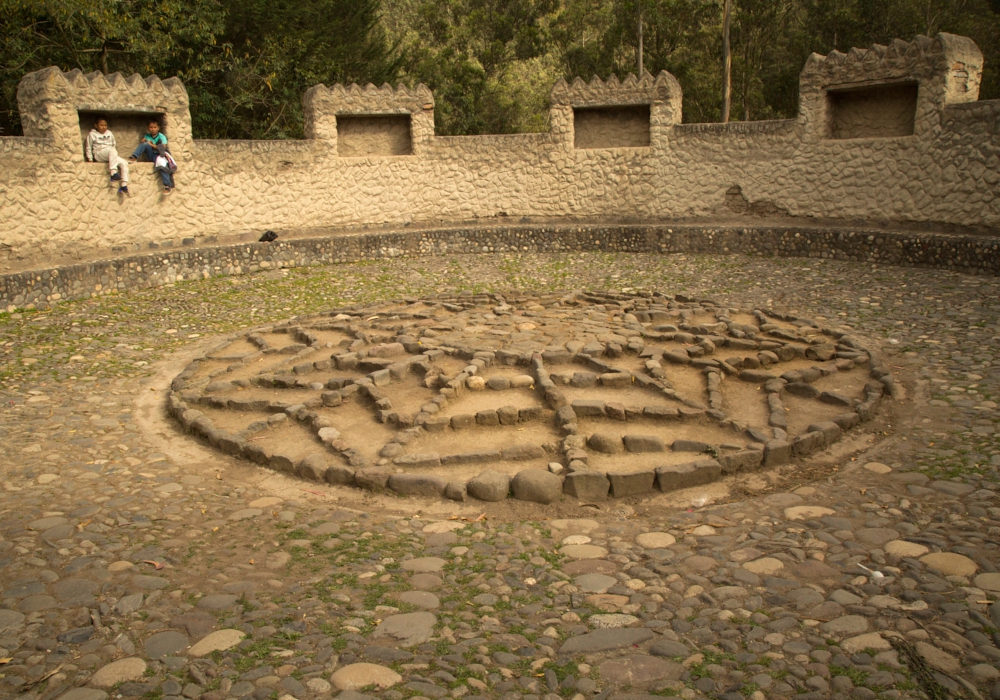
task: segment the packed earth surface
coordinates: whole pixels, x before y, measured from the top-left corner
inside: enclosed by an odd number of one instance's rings
[[[1000,442],[998,438],[1000,282],[991,277],[808,259],[582,253],[408,258],[203,280],[0,315],[0,442],[5,458],[0,509],[0,695],[44,700],[290,698],[298,699],[651,700],[655,698],[1000,698]],[[717,479],[637,492],[482,500],[468,485],[489,466],[494,494],[525,470],[566,481],[576,473],[612,475],[656,471],[700,460],[718,463]],[[835,438],[763,464],[768,443],[796,441],[826,422],[839,428]],[[554,333],[512,338],[569,322],[611,329],[604,339]],[[834,420],[867,402],[876,385],[881,399],[867,421],[846,427]],[[453,346],[444,341],[471,328],[496,347]],[[754,468],[721,469],[728,455],[760,451]],[[259,444],[288,463],[251,461],[243,446]],[[380,468],[387,481],[357,489],[359,472]],[[447,456],[498,452],[485,463],[448,462]],[[758,342],[754,349],[708,341],[711,336]],[[190,429],[199,419],[184,410],[210,415],[213,431]],[[528,444],[525,460],[504,459],[504,449]],[[393,483],[434,483],[432,490],[391,489]],[[762,343],[801,347],[786,359]],[[647,406],[673,409],[669,420],[644,413]],[[812,383],[785,374],[815,369]],[[831,342],[834,356],[807,356]],[[437,455],[415,467],[412,455]]]

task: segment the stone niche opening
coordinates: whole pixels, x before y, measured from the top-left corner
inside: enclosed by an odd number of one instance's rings
[[[829,122],[828,137],[834,139],[883,138],[913,136],[918,92],[918,84],[914,82],[899,83],[874,85],[858,88],[829,90],[827,94],[829,109]]]
[[[393,156],[412,155],[411,122],[411,115],[337,115],[338,155],[342,157]]]
[[[148,131],[148,121],[155,120],[160,126],[160,130],[169,138],[165,125],[164,113],[143,111],[122,112],[107,110],[78,110],[81,139],[81,147],[85,149],[86,138],[93,127],[95,119],[99,116],[105,117],[108,121],[109,130],[114,134],[119,155],[127,159],[139,144],[142,138]]]
[[[629,105],[626,106],[574,108],[574,147],[578,149],[631,148],[650,146],[650,105]]]

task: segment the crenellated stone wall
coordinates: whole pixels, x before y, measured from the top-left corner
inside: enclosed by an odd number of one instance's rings
[[[943,34],[808,59],[800,80],[800,109],[797,119],[723,124],[681,124],[682,97],[679,83],[668,73],[555,84],[552,93],[548,133],[465,137],[435,136],[433,96],[428,88],[316,86],[304,94],[307,139],[296,141],[217,141],[193,139],[186,91],[178,80],[44,70],[24,76],[18,93],[26,136],[0,138],[0,273],[185,243],[199,245],[221,237],[297,230],[467,223],[476,220],[565,219],[596,222],[667,220],[762,212],[810,220],[927,223],[1000,230],[1000,101],[977,101],[983,55],[968,38]],[[149,164],[134,165],[131,198],[121,198],[109,185],[105,164],[84,163],[80,115],[95,111],[118,117],[155,114],[161,121],[179,165],[175,194],[165,199]],[[893,128],[878,128],[888,114]]]

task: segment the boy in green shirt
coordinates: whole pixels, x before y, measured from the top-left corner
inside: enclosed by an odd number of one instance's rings
[[[167,138],[160,130],[160,126],[158,120],[149,120],[148,125],[148,133],[143,138],[129,160],[135,162],[141,160],[157,163],[157,156],[165,157],[167,145]],[[164,194],[169,195],[174,187],[171,169],[157,167],[156,169],[160,174],[164,187]]]

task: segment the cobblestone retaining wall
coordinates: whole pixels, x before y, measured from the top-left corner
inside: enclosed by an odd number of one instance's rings
[[[56,301],[218,276],[246,274],[262,270],[406,256],[516,252],[600,251],[668,254],[672,253],[741,254],[792,257],[810,257],[907,266],[926,266],[972,273],[1000,274],[1000,239],[975,236],[837,228],[775,228],[650,225],[610,226],[567,225],[563,226],[505,226],[431,229],[280,240],[272,243],[250,243],[174,249],[0,276],[0,308],[46,307]]]

